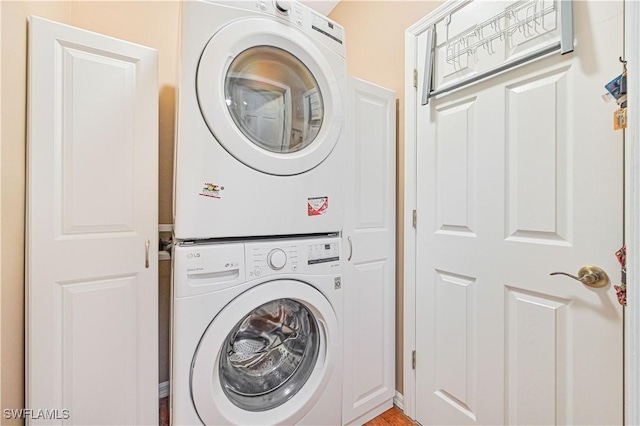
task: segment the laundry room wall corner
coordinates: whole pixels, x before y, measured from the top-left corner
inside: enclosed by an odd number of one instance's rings
[[[171,262],[167,261],[159,261],[159,267],[158,312],[160,320],[158,332],[159,332],[159,346],[160,350],[159,367],[159,383],[170,381],[170,326],[171,296]]]
[[[168,224],[173,223],[173,168],[174,144],[176,97],[176,88],[172,85],[166,84],[161,86],[159,94],[159,223],[164,224]]]
[[[420,1],[341,1],[328,16],[345,28],[347,55],[347,72],[350,76],[357,77],[393,90],[398,94],[397,109],[397,166],[396,171],[397,195],[396,254],[396,389],[403,394],[403,289],[404,273],[403,269],[404,255],[403,225],[404,209],[404,82],[404,33],[405,29],[439,6],[443,2],[428,0]]]
[[[174,143],[176,96],[175,86],[167,84],[160,87],[159,96],[159,204],[159,223],[173,223],[173,167]],[[170,380],[170,351],[171,279],[171,261],[159,261],[159,287],[158,291],[159,339],[159,382],[162,383]]]

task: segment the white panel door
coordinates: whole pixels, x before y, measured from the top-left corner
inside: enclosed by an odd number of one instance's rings
[[[288,146],[284,146],[285,142],[285,134],[291,132],[285,132],[285,111],[287,106],[286,97],[286,91],[282,92],[273,90],[271,91],[262,91],[244,88],[241,92],[241,98],[243,99],[242,116],[242,121],[245,127],[255,139],[265,144],[281,141],[280,146],[277,146],[278,152],[287,152]]]
[[[394,92],[355,78],[349,78],[347,86],[348,121],[347,134],[347,194],[344,236],[346,259],[344,271],[345,310],[344,325],[344,379],[343,424],[362,424],[390,407],[395,393],[395,199],[396,113]]]
[[[27,363],[26,404],[28,408],[58,410],[27,420],[32,424],[92,425],[158,424],[157,212],[157,54],[155,50],[31,16],[29,28],[29,53],[27,259]]]
[[[617,58],[622,50],[622,2],[573,2],[576,51],[564,56],[557,54],[430,101],[425,107],[417,99],[417,164],[416,345],[417,352],[416,419],[422,424],[529,424],[623,424],[622,311],[612,285],[619,283],[620,270],[614,254],[622,244],[622,134],[612,130],[612,114],[615,107],[602,101],[603,86],[622,71]],[[597,265],[608,273],[611,283],[602,288],[591,288],[569,277],[548,275],[556,270],[575,274],[584,265]],[[417,49],[419,65],[424,62],[424,49]]]

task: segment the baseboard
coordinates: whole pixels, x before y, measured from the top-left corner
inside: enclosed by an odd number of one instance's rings
[[[395,395],[393,401],[395,406],[397,406],[400,410],[404,411],[404,396],[400,392],[396,390]]]
[[[164,398],[169,396],[170,394],[170,381],[166,381],[159,384],[158,390],[159,394],[159,398]]]
[[[159,232],[172,232],[173,230],[173,224],[159,224],[158,227]]]

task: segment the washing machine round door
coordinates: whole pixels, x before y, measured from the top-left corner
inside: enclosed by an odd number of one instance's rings
[[[197,71],[197,95],[203,117],[218,143],[240,162],[261,172],[276,175],[293,175],[303,173],[319,165],[332,151],[340,137],[343,121],[342,97],[336,75],[326,55],[338,56],[334,52],[320,47],[301,32],[280,22],[256,18],[251,18],[234,22],[220,29],[210,40],[204,50]]]
[[[214,318],[205,332],[193,358],[191,388],[195,408],[204,424],[273,424],[277,421],[292,424],[300,420],[315,403],[326,386],[339,353],[337,320],[330,304],[320,292],[308,284],[290,280],[276,280],[259,285],[237,297]]]

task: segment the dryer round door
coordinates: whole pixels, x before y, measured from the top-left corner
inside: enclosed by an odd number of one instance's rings
[[[196,77],[198,102],[206,124],[217,140],[232,156],[249,167],[268,174],[285,176],[303,173],[319,165],[332,151],[340,137],[343,121],[342,99],[339,85],[334,72],[325,55],[313,41],[295,29],[276,21],[256,18],[232,22],[215,33],[206,46],[199,63]]]
[[[295,424],[312,408],[328,383],[339,355],[339,337],[337,319],[332,307],[324,295],[309,284],[292,280],[275,280],[257,286],[241,294],[227,305],[211,322],[202,337],[193,359],[190,379],[193,402],[198,415],[204,424]]]

